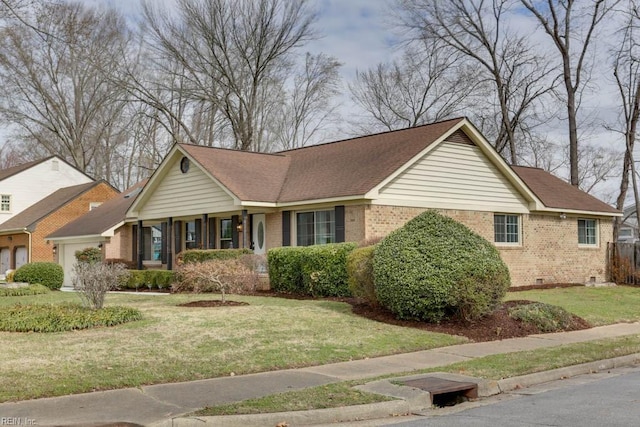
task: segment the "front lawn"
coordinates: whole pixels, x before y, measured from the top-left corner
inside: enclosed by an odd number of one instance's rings
[[[108,295],[107,305],[120,305],[138,308],[144,319],[118,326],[59,333],[0,333],[0,346],[3,350],[0,366],[0,401],[10,401],[91,391],[206,378],[328,363],[440,347],[463,342],[464,338],[379,323],[352,314],[350,306],[345,303],[328,301],[293,300],[267,297],[231,296],[232,300],[248,302],[247,306],[215,308],[176,307],[180,303],[204,299],[217,299],[220,295]],[[80,297],[72,293],[52,292],[44,295],[0,298],[0,309],[16,304],[78,302]]]

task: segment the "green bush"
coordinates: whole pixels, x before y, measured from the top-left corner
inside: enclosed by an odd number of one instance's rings
[[[100,248],[94,247],[87,247],[82,250],[76,251],[74,255],[78,262],[85,262],[94,263],[102,261],[102,252]]]
[[[175,272],[167,270],[155,270],[155,273],[153,277],[153,284],[155,288],[162,289],[166,289],[170,288],[172,284],[175,280]]]
[[[0,288],[0,297],[23,296],[35,295],[44,294],[50,292],[48,288],[42,285],[38,284],[33,284],[28,286],[12,287],[4,287]]]
[[[268,256],[269,276],[272,289],[276,291],[317,297],[322,296],[350,296],[346,266],[347,255],[358,246],[354,243],[340,243],[333,244],[298,247],[276,248],[269,251]]]
[[[248,249],[211,249],[209,250],[190,250],[182,251],[177,257],[177,264],[196,262],[203,262],[209,260],[218,260],[235,259],[239,258],[243,255],[252,254],[253,252]]]
[[[348,283],[351,294],[355,297],[363,299],[373,306],[380,305],[375,292],[373,272],[373,258],[375,250],[375,246],[366,246],[368,247],[356,248],[347,256],[347,263],[346,265],[348,277]]]
[[[99,327],[112,326],[141,319],[142,315],[140,311],[134,308],[116,306],[93,310],[78,304],[65,303],[67,304],[49,304],[17,305],[3,309],[0,313],[0,331],[11,332],[59,332]]]
[[[414,319],[432,322],[437,322],[447,316],[457,317],[467,320],[475,319],[491,312],[503,298],[510,284],[509,270],[493,245],[458,222],[432,211],[427,211],[410,221],[401,228],[391,233],[377,246],[373,262],[376,293],[381,304],[402,319]]]
[[[168,289],[175,280],[175,271],[165,270],[129,270],[130,274],[129,278],[125,286],[128,289],[133,289],[137,290],[145,287],[151,289],[155,288],[160,289]]]
[[[50,262],[34,262],[22,266],[15,272],[14,279],[15,282],[25,282],[31,284],[41,284],[52,290],[56,290],[62,287],[64,276],[63,268],[58,264]]]
[[[537,303],[525,304],[509,308],[509,316],[515,319],[535,326],[542,332],[557,332],[574,329],[575,323],[574,317],[568,312],[562,308],[554,305],[536,302]]]

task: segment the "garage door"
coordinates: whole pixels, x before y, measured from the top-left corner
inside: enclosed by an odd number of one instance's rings
[[[2,248],[4,249],[0,249],[0,275],[4,275],[9,268],[10,270],[10,249],[8,248]]]
[[[20,266],[21,266],[27,263],[28,260],[27,255],[27,248],[25,247],[17,247],[15,250],[15,255],[16,257],[15,262],[15,266],[17,270]]]
[[[64,277],[63,286],[68,287],[72,287],[73,285],[72,281],[73,277],[72,273],[73,267],[76,263],[75,252],[82,250],[88,247],[97,247],[98,243],[69,243],[65,244],[59,244],[58,248],[59,258],[59,264],[63,267],[64,273]]]

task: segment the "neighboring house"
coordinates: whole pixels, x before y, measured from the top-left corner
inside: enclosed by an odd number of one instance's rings
[[[44,159],[0,170],[0,225],[40,200],[58,190],[66,187],[93,182],[91,178],[58,157],[53,156]]]
[[[54,261],[54,246],[45,238],[51,233],[68,223],[83,215],[103,202],[116,196],[119,192],[104,181],[92,181],[87,183],[68,187],[60,189],[47,196],[0,225],[0,251],[2,255],[0,269],[3,274],[8,269],[15,269],[28,262]]]
[[[165,268],[173,269],[176,254],[189,248],[225,248],[252,247],[257,254],[279,246],[301,246],[348,241],[364,241],[384,236],[427,209],[434,209],[461,222],[496,245],[509,268],[514,286],[544,283],[606,281],[606,244],[612,239],[612,219],[622,214],[617,210],[540,169],[509,166],[467,119],[461,118],[408,129],[388,132],[272,154],[245,152],[184,144],[175,144],[132,205],[127,215],[138,220],[134,245],[138,264],[161,262]],[[160,244],[146,245],[149,235]]]
[[[618,238],[618,242],[631,242],[629,243],[637,242],[640,236],[638,223],[635,205],[624,208],[623,213],[622,223],[619,229]]]
[[[101,248],[104,259],[121,259],[130,261],[134,259],[133,248],[133,227],[132,222],[126,222],[126,213],[146,182],[144,180],[94,209],[59,229],[46,237],[56,249],[57,261],[64,269],[64,286],[72,286],[72,269],[76,261],[75,252],[88,247],[96,247]],[[151,239],[148,235],[145,244],[152,245]]]

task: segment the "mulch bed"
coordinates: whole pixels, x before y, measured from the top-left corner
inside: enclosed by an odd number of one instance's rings
[[[246,302],[242,302],[232,301],[228,300],[223,303],[221,300],[197,300],[199,301],[194,301],[186,303],[180,304],[177,306],[184,307],[221,307],[242,306],[250,305]]]

